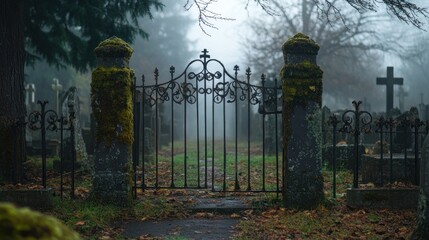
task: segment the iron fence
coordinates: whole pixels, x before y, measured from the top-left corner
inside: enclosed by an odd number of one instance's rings
[[[48,101],[38,101],[37,104],[41,110],[36,110],[29,113],[25,118],[16,120],[15,124],[13,125],[14,137],[21,132],[29,131],[38,132],[40,135],[41,150],[40,148],[41,165],[41,169],[28,169],[38,165],[27,166],[29,160],[22,162],[16,162],[20,167],[19,173],[13,172],[14,183],[29,184],[33,187],[36,185],[41,185],[44,189],[49,188],[48,182],[48,178],[54,179],[59,177],[59,190],[61,198],[63,197],[64,189],[64,176],[66,171],[64,169],[64,155],[66,154],[64,148],[64,134],[67,130],[70,134],[71,144],[70,148],[71,164],[71,170],[69,171],[71,184],[70,185],[70,194],[71,198],[75,198],[75,175],[76,171],[75,166],[76,162],[75,133],[75,129],[74,124],[76,116],[75,117],[74,103],[68,103],[68,114],[66,116],[51,109],[47,109]],[[48,176],[47,161],[48,154],[47,151],[47,132],[59,132],[60,137],[59,142],[60,149],[59,150],[59,173],[54,172]],[[41,177],[39,182],[37,182],[38,178],[30,177],[29,172],[34,170],[40,171]],[[18,146],[14,143],[13,156],[14,161],[17,161],[19,152]]]
[[[353,154],[348,155],[347,161],[351,161],[353,174],[353,188],[359,188],[361,184],[367,184],[371,183],[378,187],[386,187],[399,182],[405,184],[419,185],[419,176],[420,150],[424,137],[429,133],[429,121],[422,121],[417,117],[405,117],[401,119],[381,116],[376,117],[367,111],[361,110],[362,101],[353,101],[354,110],[345,110],[342,114],[332,114],[329,118],[328,123],[331,127],[332,135],[332,149],[331,156],[333,176],[333,197],[336,198],[336,193],[338,162],[338,149],[340,148],[338,135],[343,134],[350,135],[352,139],[350,144],[353,148]],[[368,135],[374,133],[377,137],[375,142],[369,146],[363,143],[363,135]]]

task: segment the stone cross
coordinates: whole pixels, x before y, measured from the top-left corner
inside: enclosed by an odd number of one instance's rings
[[[386,114],[389,114],[393,108],[394,98],[394,85],[403,85],[403,78],[394,78],[394,68],[392,67],[387,67],[387,77],[385,78],[378,77],[376,80],[376,84],[379,85],[386,85]]]
[[[26,84],[25,88],[26,92],[26,105],[31,105],[29,104],[35,103],[35,93],[36,89],[34,84],[32,83],[28,83],[30,84]]]
[[[405,109],[404,106],[405,101],[405,97],[408,97],[408,92],[406,92],[402,86],[400,88],[399,86],[399,91],[397,95],[399,100],[399,108],[401,112],[402,113],[403,113]]]
[[[63,88],[64,87],[60,84],[58,79],[57,78],[53,78],[53,82],[51,86],[53,91],[54,91],[54,98],[53,103],[54,109],[58,114],[59,110],[59,106],[60,104],[59,95],[60,92]]]

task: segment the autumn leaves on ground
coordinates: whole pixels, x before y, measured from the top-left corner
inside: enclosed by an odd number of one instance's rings
[[[335,200],[331,199],[332,190],[328,178],[325,185],[327,200],[315,210],[307,211],[288,210],[281,206],[281,201],[277,199],[275,194],[243,195],[234,195],[235,197],[245,199],[253,204],[259,210],[249,210],[228,215],[232,218],[239,219],[239,223],[234,229],[233,239],[407,239],[415,228],[417,212],[413,210],[386,210],[352,209],[348,208],[345,203],[345,196],[341,193],[345,187],[339,186],[339,197]],[[147,221],[154,220],[159,221],[165,219],[203,218],[214,219],[222,216],[215,213],[191,213],[186,208],[192,205],[197,198],[214,198],[221,197],[225,195],[206,191],[164,190],[147,191],[141,193],[133,206],[125,211],[121,208],[89,202],[86,198],[86,194],[79,195],[77,200],[64,200],[56,202],[54,209],[48,213],[61,219],[68,225],[79,232],[84,239],[119,239],[123,230],[118,222],[132,220]],[[340,185],[349,183],[340,177]],[[141,236],[141,239],[154,239],[149,236]],[[178,236],[168,239],[187,239]],[[349,173],[338,173],[342,175],[349,177]],[[326,179],[330,172],[325,172]]]

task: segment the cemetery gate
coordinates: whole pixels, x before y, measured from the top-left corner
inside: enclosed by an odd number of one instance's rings
[[[269,79],[263,73],[259,79],[253,79],[250,67],[242,75],[238,66],[234,66],[232,75],[219,60],[210,58],[205,48],[198,59],[192,60],[180,74],[176,74],[175,67],[171,66],[166,77],[156,68],[152,79],[146,81],[143,75],[141,86],[135,79],[134,104],[134,141],[133,150],[134,190],[155,188],[202,189],[224,192],[281,192],[283,184],[282,177],[283,169],[281,147],[281,111],[281,88],[275,79]]]

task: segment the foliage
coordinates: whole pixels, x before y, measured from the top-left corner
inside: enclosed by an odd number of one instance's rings
[[[80,239],[78,234],[65,226],[61,222],[54,218],[31,210],[27,208],[17,208],[10,204],[1,203],[0,206],[0,238],[5,239],[23,239],[21,240],[39,239],[43,240],[54,239],[75,240]]]
[[[147,16],[152,19],[151,7],[153,7],[157,10],[161,10],[163,6],[158,0],[146,0],[142,1],[134,0],[108,1],[87,1],[79,2],[60,0],[62,1],[41,1],[32,0],[25,2],[25,19],[24,28],[26,38],[27,62],[32,63],[37,59],[44,59],[50,64],[61,66],[69,65],[74,67],[80,71],[86,71],[88,66],[91,67],[95,66],[95,57],[91,51],[103,40],[112,36],[117,36],[123,39],[127,42],[133,42],[136,33],[146,38],[148,37],[147,33],[139,28],[138,18]]]

